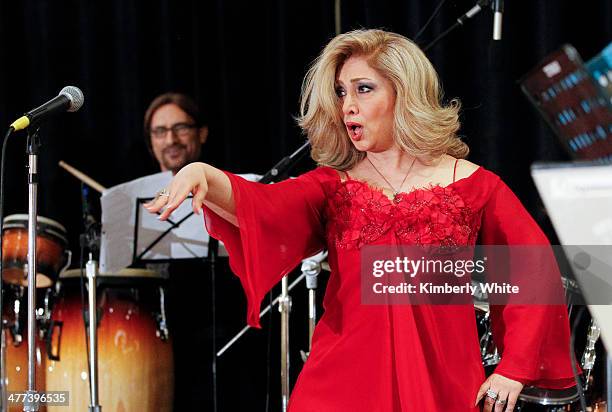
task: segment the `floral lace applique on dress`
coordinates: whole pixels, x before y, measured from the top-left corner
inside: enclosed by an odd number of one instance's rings
[[[463,199],[453,188],[452,184],[445,187],[436,184],[426,188],[419,188],[407,193],[399,193],[395,201],[388,198],[381,190],[370,186],[364,182],[349,179],[338,184],[327,206],[328,226],[327,233],[328,241],[340,249],[358,249],[365,245],[374,243],[384,235],[390,233],[394,234],[398,242],[407,244],[451,246],[474,245],[479,228],[475,219],[476,215],[465,203]]]

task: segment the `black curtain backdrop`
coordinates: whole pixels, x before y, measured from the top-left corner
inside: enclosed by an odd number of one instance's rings
[[[76,85],[85,92],[85,104],[78,113],[68,114],[44,125],[41,131],[43,146],[40,161],[39,214],[57,220],[69,229],[72,251],[78,251],[78,234],[82,231],[80,183],[56,165],[62,159],[109,187],[158,170],[144,146],[142,127],[143,112],[153,97],[168,90],[190,93],[204,108],[212,131],[203,152],[203,160],[230,171],[263,173],[282,157],[294,151],[305,140],[295,122],[301,81],[309,64],[334,33],[334,0],[285,1],[171,0],[111,0],[100,2],[89,0],[0,0],[0,124],[6,127],[20,115],[56,95],[64,85]],[[536,160],[567,160],[567,156],[521,93],[516,81],[543,58],[566,42],[574,45],[586,61],[612,40],[612,2],[608,0],[573,1],[565,0],[506,0],[502,48],[499,58],[491,64],[492,12],[486,10],[427,53],[441,76],[447,98],[460,97],[463,107],[461,133],[471,148],[469,159],[501,175],[554,240],[529,174],[529,166]],[[411,37],[420,29],[439,2],[420,0],[347,0],[341,2],[342,31],[358,28],[383,28]],[[25,135],[19,134],[10,142],[7,175],[6,214],[27,212]],[[475,4],[474,0],[448,0],[420,42],[427,43]],[[298,167],[299,173],[313,167],[312,162],[305,160]]]

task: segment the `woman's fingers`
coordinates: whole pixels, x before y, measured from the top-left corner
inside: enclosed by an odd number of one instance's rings
[[[206,179],[202,167],[195,163],[186,166],[177,173],[168,187],[160,191],[154,200],[143,205],[150,213],[160,213],[159,220],[166,220],[170,215],[187,197],[191,192],[194,195],[192,205],[195,213],[200,213],[208,188]]]
[[[483,412],[493,412],[493,408],[495,407],[495,399],[489,396],[485,395],[484,402]]]
[[[481,386],[478,392],[476,400],[474,406],[475,406],[479,403],[490,387],[489,379],[487,379]]]
[[[160,210],[167,204],[169,196],[165,193],[161,193],[163,194],[157,194],[155,198],[148,202],[143,205],[148,211],[152,213],[156,213]]]
[[[520,394],[520,390],[519,392],[514,392],[509,395],[508,400],[505,411],[508,412],[513,412],[516,405],[516,403]]]
[[[476,405],[484,396],[484,401],[483,412],[513,412],[518,398],[523,387],[522,383],[510,379],[498,374],[492,374],[481,386],[477,394]]]
[[[167,201],[165,205],[165,208],[159,217],[160,220],[164,220],[168,219],[171,214],[175,209],[179,207],[181,203],[185,200],[191,191],[191,188],[186,185],[180,188],[171,190]]]
[[[206,181],[202,181],[192,192],[193,193],[192,206],[194,213],[201,214],[202,206],[204,202],[208,187]]]
[[[508,392],[505,390],[500,390],[497,398],[495,402],[495,405],[494,412],[502,412],[506,406],[508,398]]]

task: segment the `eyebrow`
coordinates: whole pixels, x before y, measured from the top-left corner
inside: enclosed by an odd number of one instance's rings
[[[361,78],[354,78],[350,80],[350,83],[353,83],[365,80],[369,81],[373,81],[374,80],[369,78],[363,77],[359,77]],[[336,82],[339,83],[342,81],[339,79],[337,79]]]
[[[351,83],[354,83],[359,81],[366,80],[372,81],[372,79],[364,77],[360,78],[355,78],[350,80]]]

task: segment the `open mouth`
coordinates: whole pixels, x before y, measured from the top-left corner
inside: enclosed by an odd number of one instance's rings
[[[363,129],[362,125],[358,123],[354,122],[346,122],[345,124],[349,135],[351,139],[355,140],[359,140],[362,137]]]

